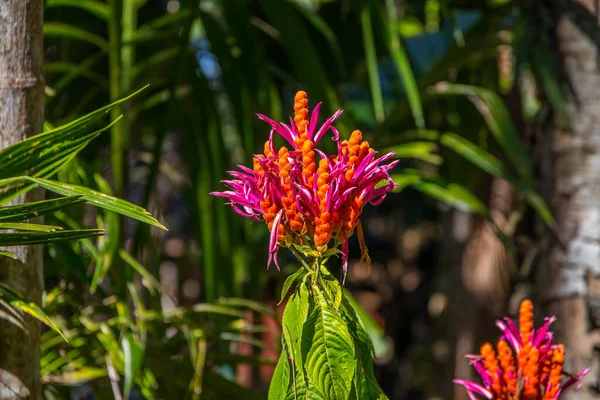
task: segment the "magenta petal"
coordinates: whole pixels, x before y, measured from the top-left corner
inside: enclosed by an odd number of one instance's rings
[[[283,214],[283,210],[280,210],[273,221],[273,225],[271,231],[269,245],[269,256],[268,260],[267,269],[269,268],[271,263],[274,257],[277,268],[279,269],[277,258],[277,254],[278,246],[277,242],[278,234],[278,230]]]
[[[313,141],[315,144],[318,143],[323,136],[331,126],[332,123],[341,115],[343,111],[339,110],[335,113],[328,119],[325,122],[318,131],[315,135]]]
[[[479,394],[487,398],[488,399],[493,399],[493,394],[484,387],[476,383],[458,379],[454,379],[453,383],[461,385],[465,387],[466,388],[468,392],[474,392]]]
[[[315,129],[318,121],[319,111],[322,104],[320,101],[313,109],[311,116],[310,122],[308,128],[308,139],[313,140]]]
[[[256,114],[258,118],[271,125],[272,129],[276,131],[279,134],[287,141],[295,147],[295,143],[289,131],[285,129],[282,125],[275,121],[261,114]]]

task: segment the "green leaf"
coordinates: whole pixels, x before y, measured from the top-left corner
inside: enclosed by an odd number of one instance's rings
[[[59,226],[55,226],[38,224],[27,223],[5,222],[0,222],[0,230],[5,229],[9,230],[9,229],[29,231],[46,232],[54,232],[58,230],[62,230],[63,228]]]
[[[544,201],[531,184],[520,180],[516,177],[497,159],[492,155],[473,143],[463,138],[451,133],[444,133],[440,140],[443,145],[450,148],[455,151],[466,159],[492,175],[503,179],[512,184],[514,188],[518,191],[545,222],[549,227],[554,228],[556,225],[552,214]]]
[[[357,376],[355,377],[357,386],[358,398],[382,400],[387,398],[375,379],[372,362],[373,352],[373,347],[370,336],[365,330],[364,325],[350,301],[345,297],[342,303],[342,314],[347,325],[356,351],[357,369],[356,367]]]
[[[376,358],[387,354],[390,350],[390,345],[386,339],[384,330],[376,321],[372,319],[368,313],[363,309],[348,290],[344,289],[343,292],[343,299],[344,309],[352,308],[356,317],[354,320],[361,324],[364,329],[367,333],[370,339],[369,347]]]
[[[41,378],[43,382],[49,384],[56,384],[72,386],[77,386],[91,381],[95,379],[107,376],[107,369],[91,367],[82,367],[76,370],[64,372],[60,375],[45,375]]]
[[[0,256],[5,257],[7,257],[16,260],[18,259],[18,256],[15,254],[11,252],[7,251],[0,251]]]
[[[72,240],[100,236],[105,234],[104,230],[98,229],[84,229],[80,230],[76,230],[53,232],[16,232],[12,233],[0,232],[0,246],[12,246],[25,245],[44,244],[67,240]]]
[[[123,351],[125,364],[124,379],[124,388],[123,395],[125,400],[129,399],[134,380],[142,364],[144,351],[142,345],[135,339],[131,333],[129,333],[122,338],[121,344]]]
[[[371,15],[369,6],[365,6],[361,11],[360,16],[362,30],[365,58],[369,79],[375,118],[378,122],[382,122],[385,118],[384,109],[383,98],[379,73],[379,67],[377,61],[375,42],[372,27]]]
[[[277,305],[281,304],[287,295],[293,284],[301,277],[305,275],[306,271],[305,269],[301,268],[300,268],[295,272],[287,277],[283,285],[281,295],[280,301]]]
[[[142,278],[142,282],[148,289],[153,296],[157,292],[162,294],[162,287],[159,281],[143,266],[134,258],[123,249],[120,249],[118,253],[122,260],[128,265],[138,272]]]
[[[86,201],[80,197],[82,196],[69,196],[56,199],[39,201],[19,205],[3,206],[0,207],[0,222],[8,222],[21,221],[48,214],[58,210],[61,210],[72,205],[84,203]]]
[[[522,179],[530,185],[533,181],[533,172],[531,161],[515,127],[503,101],[496,93],[484,88],[466,85],[452,84],[444,82],[438,84],[434,87],[433,92],[438,94],[465,95],[476,107],[486,122],[490,131],[502,148],[508,159],[510,160]]]
[[[486,216],[488,215],[487,207],[475,196],[467,189],[463,186],[458,184],[449,182],[440,176],[434,175],[426,175],[417,171],[412,171],[390,176],[394,182],[402,182],[434,198],[442,201],[458,209],[466,212],[470,212]]]
[[[439,165],[443,162],[443,158],[439,154],[435,154],[438,148],[437,143],[419,141],[417,142],[411,142],[394,146],[387,148],[383,151],[384,153],[391,152],[395,152],[394,158],[410,158],[419,159],[435,165]]]
[[[391,28],[397,24],[396,17],[398,14],[396,10],[396,5],[394,0],[386,0],[386,12],[388,20],[387,28],[387,34],[388,38],[387,42],[388,48],[401,79],[406,93],[409,104],[415,123],[418,128],[424,128],[425,126],[422,103],[419,90],[407,54],[397,33]]]
[[[292,376],[290,368],[290,364],[284,342],[279,360],[275,368],[269,388],[268,396],[268,400],[276,400],[285,399],[285,397],[288,392],[291,382]]]
[[[219,298],[217,302],[218,304],[231,307],[238,307],[247,308],[262,314],[269,315],[274,315],[273,309],[267,306],[263,303],[249,299],[241,298]]]
[[[105,76],[91,69],[81,65],[67,62],[52,62],[44,64],[44,69],[46,73],[59,73],[63,72],[70,73],[75,73],[80,76],[84,77],[96,83],[103,88],[106,89],[108,88],[108,82]]]
[[[0,179],[10,179],[19,180],[14,176],[25,175],[31,175],[41,177],[47,177],[51,175],[67,161],[71,159],[93,139],[105,130],[109,128],[112,123],[98,130],[94,130],[96,122],[107,114],[110,110],[144,90],[145,86],[131,95],[99,109],[76,120],[46,132],[31,137],[5,149],[0,150]],[[5,181],[4,186],[13,181]],[[7,197],[3,196],[3,202]]]
[[[342,299],[342,289],[337,279],[331,274],[327,270],[324,266],[321,267],[320,282],[324,290],[327,295],[327,299],[331,304],[334,308],[338,309],[341,303]]]
[[[302,350],[303,360],[307,376],[317,389],[329,399],[338,400],[347,399],[350,393],[352,380],[354,373],[354,347],[346,322],[338,312],[329,305],[322,293],[317,287],[312,287],[315,300],[315,307],[305,324],[302,336]]]
[[[61,7],[70,7],[79,8],[84,10],[98,17],[105,21],[109,21],[111,14],[111,9],[109,5],[96,0],[47,0],[45,4],[46,8]]]
[[[44,38],[53,38],[77,40],[84,41],[93,44],[103,50],[108,50],[108,42],[103,38],[94,34],[87,30],[68,24],[56,22],[46,22],[43,27]]]
[[[27,181],[35,183],[44,188],[53,192],[66,196],[79,196],[88,203],[97,207],[118,213],[162,229],[167,229],[153,217],[143,208],[128,202],[93,190],[85,187],[67,184],[39,178],[29,177],[20,177],[9,180],[12,182],[19,181]],[[0,181],[0,186],[7,184]]]
[[[304,324],[307,319],[309,310],[309,294],[305,284],[303,282],[296,290],[290,298],[284,310],[282,321],[282,328],[283,334],[288,351],[294,365],[296,373],[303,375],[304,370],[302,360],[301,342]]]
[[[33,302],[27,300],[23,295],[4,284],[0,283],[0,297],[14,308],[21,310],[21,311],[30,315],[42,322],[55,331],[68,343],[67,339],[59,329],[39,306]]]
[[[497,177],[500,177],[507,180],[512,180],[512,176],[506,167],[496,158],[492,155],[473,143],[453,133],[444,133],[440,139],[441,144],[453,150],[466,159],[478,166],[485,171]]]

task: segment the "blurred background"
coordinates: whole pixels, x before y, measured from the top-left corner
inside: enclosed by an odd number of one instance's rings
[[[600,221],[598,166],[590,154],[600,153],[600,140],[593,128],[597,106],[597,9],[587,1],[425,0],[45,0],[46,127],[62,124],[149,84],[149,88],[112,112],[111,117],[125,116],[61,170],[58,178],[116,195],[149,209],[170,231],[163,233],[109,212],[82,207],[46,219],[72,227],[104,226],[110,235],[98,239],[48,245],[45,251],[46,309],[71,341],[67,344],[52,330],[42,335],[42,372],[46,399],[115,399],[122,395],[113,386],[119,375],[130,385],[130,398],[263,399],[280,349],[279,296],[284,279],[299,267],[285,248],[280,252],[281,270],[266,270],[268,228],[262,223],[251,224],[208,192],[224,189],[220,182],[236,164],[250,165],[253,154],[261,152],[270,128],[254,116],[259,112],[283,122],[291,115],[295,91],[306,90],[311,107],[322,100],[322,115],[345,109],[337,126],[344,138],[357,128],[379,152],[395,151],[401,161],[392,173],[398,188],[379,207],[365,208],[362,221],[373,264],[361,263],[357,240],[351,241],[351,260],[345,286],[360,306],[377,351],[377,380],[391,399],[467,399],[463,389],[452,386],[452,379],[473,377],[465,354],[477,352],[482,342],[499,338],[493,320],[515,313],[519,301],[528,296],[539,306],[537,316],[558,314],[557,334],[567,345],[571,372],[597,363],[596,300],[593,272],[600,264],[600,233],[589,228],[592,244],[573,256],[568,250],[581,232],[581,220]],[[595,398],[595,368],[578,398]],[[597,202],[575,202],[581,187]],[[329,268],[341,278],[339,264]],[[580,260],[563,268],[568,257]]]

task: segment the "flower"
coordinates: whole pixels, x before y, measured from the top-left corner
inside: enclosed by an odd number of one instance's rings
[[[364,259],[369,259],[364,243],[359,217],[366,203],[378,205],[395,186],[388,173],[396,165],[397,161],[390,162],[393,152],[376,159],[376,153],[358,130],[353,131],[349,140],[340,140],[340,134],[332,124],[343,112],[338,110],[319,127],[318,122],[321,103],[317,104],[310,115],[307,94],[300,90],[294,98],[294,117],[290,119],[290,124],[278,123],[259,113],[259,118],[271,126],[271,133],[262,153],[254,156],[252,169],[239,165],[239,171],[228,172],[235,179],[222,181],[230,190],[211,194],[226,198],[237,213],[245,217],[266,221],[270,231],[269,256],[268,267],[273,260],[278,268],[277,253],[279,247],[297,247],[310,250],[312,255],[325,256],[327,250],[341,245],[344,274],[347,270],[348,238],[357,230]],[[315,147],[328,131],[332,133],[332,139],[337,145],[337,154],[327,155]],[[274,142],[274,132],[288,142],[276,150]]]
[[[521,303],[519,316],[519,328],[509,317],[496,322],[503,334],[497,345],[497,352],[490,343],[486,343],[481,347],[480,355],[467,355],[482,380],[484,384],[455,379],[454,383],[465,386],[470,399],[477,400],[476,393],[487,399],[518,400],[550,400],[557,399],[564,390],[576,383],[581,386],[580,379],[590,371],[587,369],[574,376],[563,371],[563,365],[565,358],[564,346],[560,344],[554,344],[554,337],[549,328],[556,317],[546,318],[544,323],[537,331],[533,327],[533,305],[530,300],[526,300]],[[563,376],[569,377],[563,384]]]

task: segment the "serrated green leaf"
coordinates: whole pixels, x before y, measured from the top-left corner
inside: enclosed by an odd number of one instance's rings
[[[277,400],[284,399],[290,387],[292,376],[290,366],[290,364],[284,342],[281,353],[273,374],[269,388],[268,396],[268,400]]]
[[[56,199],[40,201],[17,205],[5,206],[0,206],[0,222],[10,222],[21,221],[33,218],[57,211],[76,204],[80,204],[86,201],[79,196],[69,196]]]
[[[284,310],[282,321],[282,325],[283,335],[291,358],[294,363],[296,373],[302,375],[304,370],[302,362],[301,342],[302,338],[303,327],[308,316],[309,308],[309,294],[305,284],[303,282],[296,290],[290,298]]]
[[[348,290],[344,289],[343,292],[343,298],[346,303],[345,309],[352,308],[354,317],[357,322],[361,324],[371,340],[369,346],[373,356],[378,357],[385,355],[390,351],[390,346],[386,339],[384,330],[360,305]]]
[[[109,5],[96,0],[47,0],[44,6],[48,8],[59,7],[71,7],[83,9],[91,14],[96,16],[100,18],[105,21],[109,21],[111,14],[111,9]]]
[[[56,22],[46,22],[43,27],[43,33],[46,38],[53,38],[77,40],[84,41],[93,44],[103,50],[108,50],[108,42],[103,38],[90,32],[90,31],[68,24]]]
[[[344,400],[349,397],[354,370],[354,358],[355,354],[351,336],[345,321],[336,309],[330,306],[319,288],[313,286],[313,294],[315,301],[315,307],[305,324],[302,334],[302,357],[307,376],[317,389],[329,399],[336,400]]]
[[[27,300],[22,294],[4,284],[0,283],[0,295],[8,304],[17,309],[32,316],[45,324],[56,332],[67,342],[68,342],[66,338],[63,334],[42,309],[35,303]]]
[[[327,271],[325,267],[322,267],[320,276],[321,280],[320,281],[324,290],[328,300],[334,308],[338,309],[341,303],[342,299],[342,289],[337,279]]]
[[[306,273],[306,269],[300,268],[298,270],[289,276],[288,276],[284,282],[282,289],[280,301],[277,305],[281,304],[286,297],[293,284],[301,277]]]
[[[72,240],[99,236],[105,234],[104,230],[98,229],[84,229],[80,230],[76,230],[52,232],[0,232],[0,246],[15,246],[24,245],[45,244],[59,241]]]
[[[356,384],[357,398],[383,400],[387,398],[377,382],[373,372],[373,347],[370,336],[365,329],[363,323],[357,313],[350,301],[345,297],[342,303],[342,314],[346,323],[348,324],[349,331],[356,351],[356,358],[357,364],[355,382]]]

